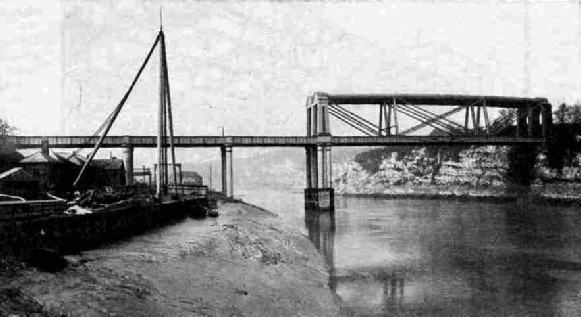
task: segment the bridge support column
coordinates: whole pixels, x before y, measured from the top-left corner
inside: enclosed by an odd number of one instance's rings
[[[523,137],[526,135],[527,123],[527,118],[528,114],[527,113],[527,109],[523,108],[517,108],[517,112],[516,131],[516,136],[519,137]]]
[[[549,104],[543,104],[541,107],[541,119],[542,129],[541,134],[543,138],[549,137],[551,133],[552,123],[552,106]]]
[[[133,145],[128,144],[124,146],[124,157],[125,173],[126,185],[129,186],[133,185],[134,175],[134,158],[133,160],[134,153],[134,149]]]
[[[306,159],[306,174],[305,205],[306,209],[325,210],[332,210],[334,207],[334,192],[332,186],[331,145],[331,138],[329,120],[329,102],[327,94],[323,93],[315,93],[314,95],[307,98],[306,106],[307,108],[307,136],[317,136],[319,139],[316,145],[307,146],[305,149]]]
[[[317,148],[312,146],[305,147],[306,157],[306,189],[314,189],[318,188],[318,157]]]
[[[222,192],[224,196],[229,197],[234,197],[233,176],[233,169],[232,146],[221,146],[221,170]]]
[[[540,133],[540,122],[539,117],[541,112],[540,108],[535,106],[529,105],[527,110],[528,124],[527,129],[528,127],[527,136],[530,137],[537,137]]]
[[[320,183],[319,188],[332,188],[332,174],[331,145],[323,145],[318,147],[319,159],[319,164],[320,168],[319,169],[321,172]]]

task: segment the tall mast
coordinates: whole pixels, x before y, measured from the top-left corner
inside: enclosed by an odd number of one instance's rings
[[[160,48],[159,53],[160,58],[159,77],[159,98],[158,121],[157,151],[157,169],[158,171],[156,175],[156,193],[158,198],[162,198],[164,187],[162,183],[165,179],[164,172],[165,171],[164,166],[164,135],[165,121],[164,123],[165,115],[165,104],[164,81],[163,60],[163,56]],[[163,39],[163,31],[161,25],[160,27],[159,36],[160,40]]]
[[[166,50],[165,41],[165,37],[162,37],[160,44],[163,61],[163,65],[165,84],[164,86],[165,90],[167,113],[168,124],[169,130],[169,144],[171,152],[173,179],[174,187],[178,184],[177,180],[176,161],[174,143],[174,135],[173,124],[172,109],[170,89]],[[166,169],[166,183],[168,174]],[[166,153],[166,162],[167,160],[167,151]]]
[[[173,140],[173,122],[171,106],[171,100],[165,41],[165,37],[162,24],[162,12],[160,7],[160,29],[159,33],[160,45],[159,55],[160,53],[159,96],[159,111],[158,152],[157,196],[162,198],[162,194],[167,193],[169,181],[168,152],[167,143],[169,128],[169,144],[171,151],[171,155],[173,171],[173,180],[174,186],[177,185],[177,175],[175,157],[175,152]]]

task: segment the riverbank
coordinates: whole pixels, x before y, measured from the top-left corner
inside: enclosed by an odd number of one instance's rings
[[[219,205],[219,218],[202,220],[187,220],[174,226],[162,229],[104,248],[66,257],[70,264],[65,270],[57,273],[47,273],[26,267],[0,276],[0,315],[40,313],[47,316],[64,314],[73,316],[96,315],[167,316],[223,316],[236,315],[259,316],[338,316],[339,304],[328,285],[329,278],[324,259],[307,238],[266,210],[243,203],[229,202]]]
[[[528,198],[536,203],[562,206],[581,205],[581,183],[569,183],[536,184],[529,187],[518,187],[508,188],[504,186],[493,186],[481,188],[468,186],[398,186],[391,186],[388,188],[376,188],[376,190],[365,189],[359,192],[348,192],[342,191],[335,193],[339,196],[350,197],[363,197],[389,199],[440,199],[464,201],[502,202],[513,202],[523,198]]]

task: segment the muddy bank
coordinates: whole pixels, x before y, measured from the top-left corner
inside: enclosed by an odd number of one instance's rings
[[[46,315],[68,314],[74,316],[97,315],[170,316],[335,316],[339,314],[339,304],[328,286],[328,272],[323,258],[307,238],[281,222],[279,218],[262,209],[241,203],[225,203],[219,207],[220,218],[204,220],[187,220],[176,225],[105,248],[67,257],[70,263],[69,268],[57,273],[44,273],[31,268],[26,268],[0,278],[0,315],[11,313],[28,313],[41,311]]]

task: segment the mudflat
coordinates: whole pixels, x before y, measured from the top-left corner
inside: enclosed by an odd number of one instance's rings
[[[0,278],[0,315],[38,313],[42,315],[98,316],[102,315],[143,316],[338,316],[340,303],[328,286],[329,275],[323,258],[305,236],[266,210],[245,203],[220,203],[218,218],[187,221],[99,249],[67,257],[69,265],[64,271],[53,273],[41,272],[33,268],[24,268],[9,277]]]

